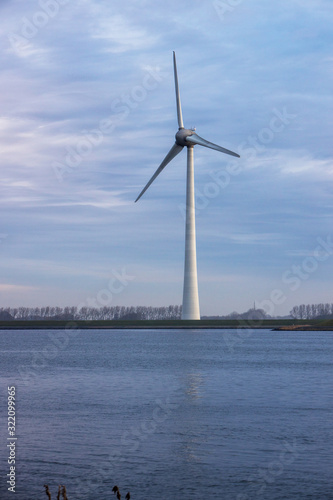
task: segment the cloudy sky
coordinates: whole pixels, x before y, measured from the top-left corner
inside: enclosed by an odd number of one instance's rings
[[[1,149],[0,306],[89,305],[162,305],[181,304],[184,260],[185,150],[166,168],[137,204],[133,202],[172,145],[177,128],[171,51],[176,51],[185,127],[195,126],[200,136],[240,153],[240,160],[197,146],[195,150],[195,178],[197,198],[197,249],[201,314],[225,314],[250,308],[254,300],[272,314],[287,314],[294,304],[332,302],[333,253],[332,76],[332,37],[333,13],[331,0],[233,0],[213,1],[191,0],[158,2],[150,0],[3,0],[0,5],[1,27],[0,133]]]

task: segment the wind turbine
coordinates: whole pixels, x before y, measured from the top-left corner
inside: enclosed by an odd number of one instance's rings
[[[176,141],[154,174],[134,202],[137,202],[156,178],[173,158],[179,154],[184,147],[187,147],[187,176],[186,199],[186,216],[185,249],[184,284],[183,289],[182,320],[200,320],[200,315],[198,289],[197,274],[196,243],[195,216],[194,175],[194,164],[193,151],[194,145],[199,145],[225,153],[236,157],[240,157],[238,154],[206,140],[202,138],[195,133],[195,129],[185,129],[183,123],[175,52],[173,52],[174,75],[178,123],[179,129],[175,136]]]

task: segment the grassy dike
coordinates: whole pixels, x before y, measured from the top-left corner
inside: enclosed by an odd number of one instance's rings
[[[333,330],[333,320],[324,321],[320,320],[294,320],[290,319],[282,320],[276,319],[254,320],[232,320],[205,319],[201,320],[109,320],[87,321],[79,320],[75,321],[55,320],[48,320],[30,321],[24,320],[0,321],[0,330],[12,330],[39,329],[43,330],[56,329],[71,329],[75,328],[82,329],[238,329],[242,328],[253,329],[299,330]]]

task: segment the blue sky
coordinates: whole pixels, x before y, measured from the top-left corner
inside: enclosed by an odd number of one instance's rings
[[[173,1],[40,0],[36,1],[11,0],[1,2],[1,115],[0,119],[1,151],[0,306],[89,305],[165,305],[181,303],[183,278],[185,179],[186,155],[184,151],[167,167],[136,205],[134,201],[174,142],[177,125],[171,51],[176,51],[184,121],[186,127],[196,126],[198,135],[242,154],[239,160],[196,145],[195,151],[195,179],[197,194],[197,251],[201,314],[225,314],[250,308],[254,300],[272,314],[287,314],[294,304],[332,301],[333,252],[332,213],[333,209],[332,128],[332,37],[333,12],[330,0],[283,0],[272,3],[265,0]]]

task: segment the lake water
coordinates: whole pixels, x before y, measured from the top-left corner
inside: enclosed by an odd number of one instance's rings
[[[234,330],[146,330],[140,331],[84,330],[70,334],[63,331],[0,331],[1,427],[1,466],[0,499],[32,500],[47,499],[43,485],[48,483],[54,500],[58,484],[66,484],[68,500],[99,500],[115,498],[111,491],[114,484],[118,485],[124,499],[128,490],[132,500],[194,500],[198,499],[241,500],[264,499],[274,500],[333,499],[332,479],[333,475],[333,385],[332,380],[333,332],[276,332],[260,330],[238,332]],[[16,494],[7,491],[7,470],[7,385],[16,387],[17,422],[16,441]]]

